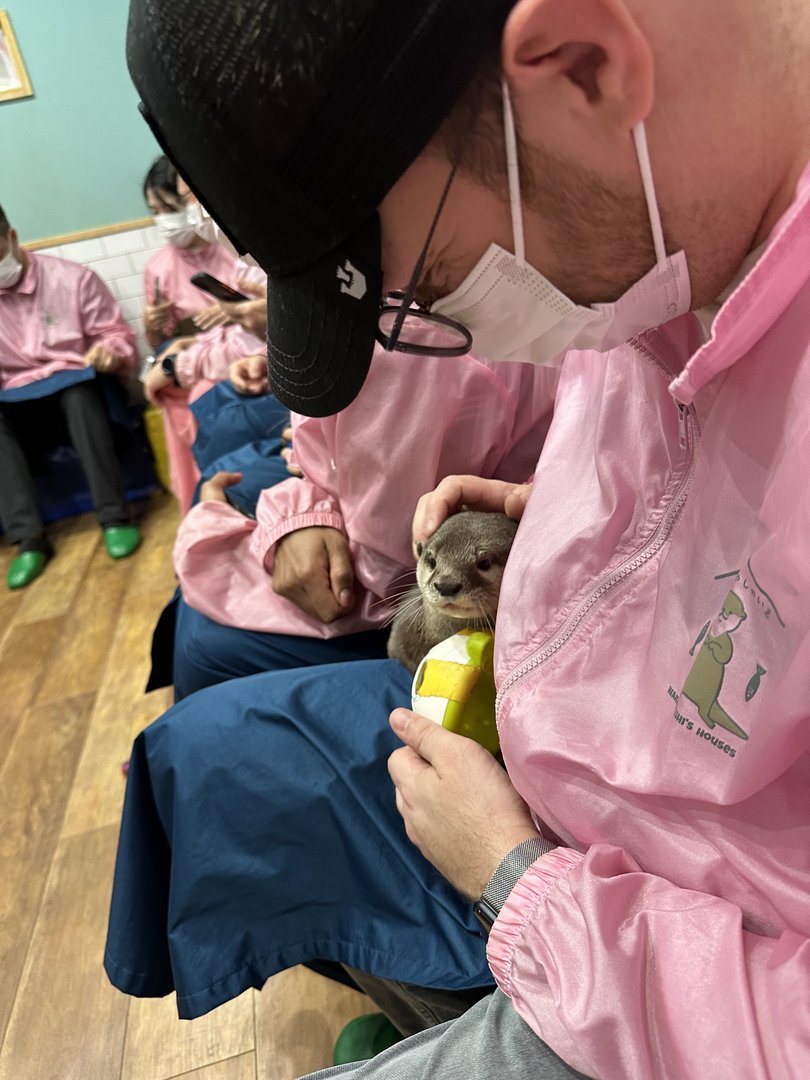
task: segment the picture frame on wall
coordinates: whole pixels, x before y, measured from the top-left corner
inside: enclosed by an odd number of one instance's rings
[[[6,9],[0,9],[0,103],[33,96],[33,89]]]

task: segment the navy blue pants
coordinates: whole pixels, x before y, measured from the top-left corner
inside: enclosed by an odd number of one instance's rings
[[[135,742],[129,774],[111,906],[105,968],[115,987],[138,996],[162,996],[175,989],[180,1017],[193,1019],[287,967],[315,959],[340,962],[382,978],[453,990],[491,984],[484,944],[469,905],[407,840],[387,771],[387,757],[400,744],[387,723],[391,708],[409,703],[411,676],[397,661],[359,661],[252,676],[205,689],[181,702],[143,732]]]
[[[259,673],[367,659],[382,659],[386,657],[387,630],[375,630],[327,639],[268,633],[239,629],[218,623],[186,604],[182,597],[177,597],[176,602],[173,677],[176,702],[199,689],[228,680]]]

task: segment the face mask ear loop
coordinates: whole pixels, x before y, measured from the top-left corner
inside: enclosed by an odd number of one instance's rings
[[[645,125],[640,123],[632,128],[632,133],[644,190],[656,256],[657,264],[663,263],[667,258],[662,226],[655,190],[646,137]]]
[[[522,211],[516,131],[508,86],[504,79],[502,85],[504,129],[507,171],[513,236],[514,254],[520,264],[525,264],[525,244]]]

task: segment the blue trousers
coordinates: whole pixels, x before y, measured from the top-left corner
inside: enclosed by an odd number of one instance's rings
[[[252,676],[208,688],[179,703],[138,737],[133,748],[114,881],[105,964],[110,979],[123,993],[158,997],[175,990],[180,1017],[193,1019],[287,967],[315,959],[340,962],[382,978],[453,990],[491,984],[484,944],[469,905],[407,840],[387,771],[387,758],[399,744],[386,719],[392,708],[409,703],[411,676],[397,661],[362,661]]]
[[[218,623],[192,608],[178,596],[175,625],[173,678],[176,702],[202,688],[232,679],[259,673],[367,659],[385,659],[388,631],[376,630],[328,639],[266,633],[239,629]]]
[[[237,509],[250,516],[254,516],[257,501],[262,490],[290,478],[285,461],[280,456],[282,445],[279,435],[290,422],[290,413],[272,394],[258,397],[242,395],[227,381],[216,385],[190,406],[198,424],[198,432],[192,450],[202,478],[193,502],[197,501],[200,485],[219,471],[243,472],[243,480],[227,489],[228,498]]]

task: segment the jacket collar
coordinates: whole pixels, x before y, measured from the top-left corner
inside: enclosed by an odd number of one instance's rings
[[[794,201],[775,227],[760,258],[722,306],[713,323],[711,337],[691,358],[683,370],[670,385],[670,393],[679,402],[690,405],[698,392],[713,378],[729,368],[748,352],[779,319],[810,276],[810,164],[799,181]]]
[[[0,289],[0,296],[13,296],[21,294],[31,294],[35,291],[38,281],[38,273],[37,256],[26,249],[24,249],[27,259],[27,266],[20,281],[10,289]]]

